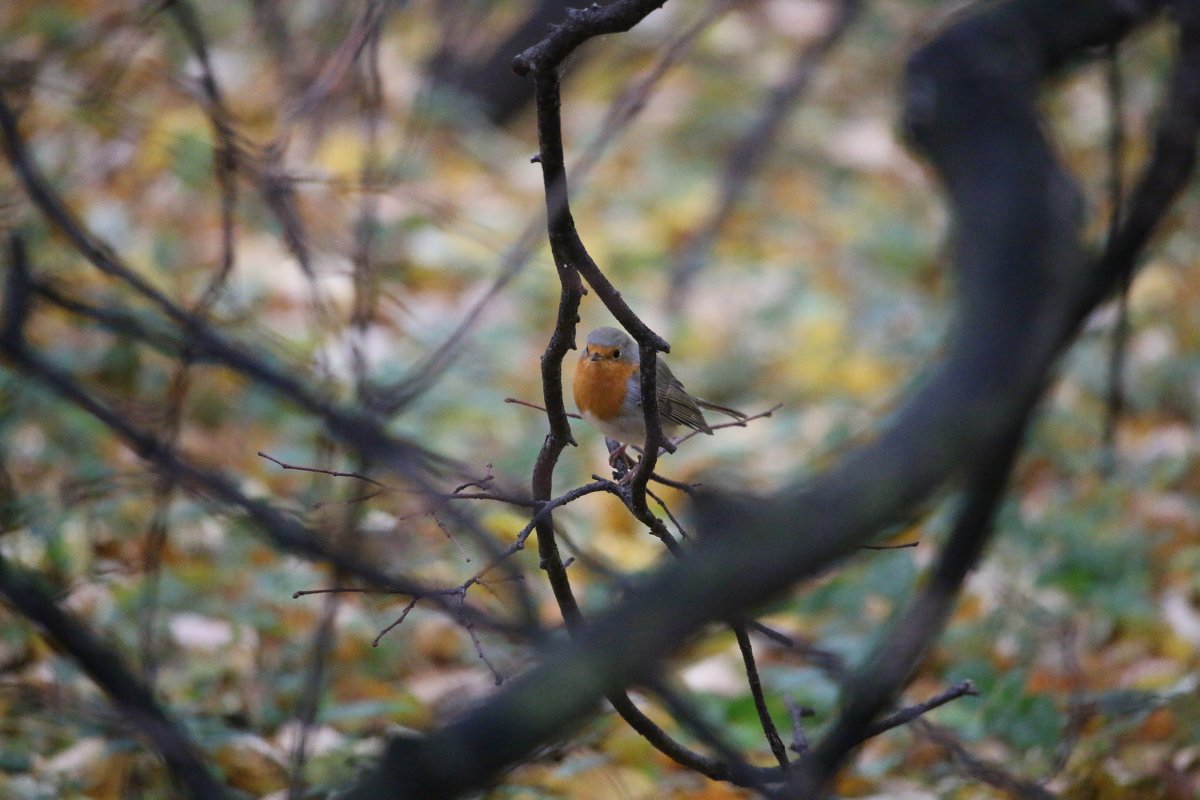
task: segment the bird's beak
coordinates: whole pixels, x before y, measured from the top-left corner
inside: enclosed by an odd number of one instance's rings
[[[601,355],[598,353],[594,353],[587,357],[587,359],[594,362],[601,360]]]

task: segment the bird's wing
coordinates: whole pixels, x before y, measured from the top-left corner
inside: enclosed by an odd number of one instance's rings
[[[712,431],[705,419],[695,399],[688,395],[682,384],[673,374],[662,358],[656,360],[657,391],[656,392],[660,416],[664,421],[685,426],[711,435]]]

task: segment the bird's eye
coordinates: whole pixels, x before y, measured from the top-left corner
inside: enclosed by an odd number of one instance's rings
[[[619,348],[613,350],[612,355],[613,359],[619,359],[620,357],[621,352]]]

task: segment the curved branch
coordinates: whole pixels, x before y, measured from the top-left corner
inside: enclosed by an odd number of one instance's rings
[[[588,281],[610,308],[642,344],[643,397],[650,397],[645,409],[648,434],[645,452],[656,454],[665,439],[658,424],[654,385],[654,361],[658,344],[666,345],[623,302],[592,260],[577,233],[569,208],[560,116],[561,98],[557,73],[552,69],[535,75],[540,153],[546,196],[548,233],[561,287],[557,321],[541,363],[543,397],[551,429],[540,452],[533,471],[532,488],[535,500],[548,502],[552,491],[553,471],[566,444],[574,444],[562,395],[562,362],[574,342],[579,306],[584,292],[579,273],[590,275]],[[729,764],[694,752],[672,738],[641,711],[623,691],[613,689],[605,696],[625,722],[667,756],[690,768],[718,780],[733,780],[736,772]],[[559,552],[551,514],[539,512],[535,517],[541,567],[545,570],[568,629],[576,636],[584,629],[584,621]],[[631,488],[645,512],[645,485],[653,470],[655,458],[644,456]],[[765,777],[753,770],[746,779],[758,781]]]
[[[198,749],[183,730],[159,705],[149,690],[111,648],[103,643],[77,619],[63,610],[48,591],[33,574],[12,565],[0,556],[0,593],[15,610],[38,626],[79,665],[83,670],[110,698],[125,720],[131,723],[161,755],[172,775],[187,787],[189,794],[198,800],[217,800],[228,796],[206,765]]]
[[[197,489],[220,502],[239,508],[278,546],[307,558],[324,561],[374,586],[414,597],[430,597],[439,602],[450,592],[391,575],[367,559],[328,544],[313,530],[266,502],[246,496],[226,475],[196,465],[181,456],[175,449],[134,424],[89,393],[65,372],[29,348],[22,330],[30,309],[32,285],[21,239],[14,235],[11,246],[12,263],[7,275],[4,303],[5,315],[0,331],[0,351],[5,363],[47,386],[52,392],[100,421],[143,459],[155,465],[162,474],[172,476],[182,485]],[[472,615],[497,630],[512,630],[512,626],[473,610]],[[461,615],[461,610],[456,607],[451,612]]]
[[[793,797],[817,797],[859,744],[887,727],[871,723],[897,695],[944,626],[968,572],[974,568],[992,534],[995,514],[1000,504],[1032,410],[1032,403],[996,452],[986,456],[972,478],[966,497],[947,543],[921,592],[847,684],[849,700],[835,723],[786,787]]]
[[[569,9],[566,22],[553,26],[550,35],[514,58],[512,64],[513,71],[522,76],[556,69],[568,55],[587,40],[602,35],[628,31],[651,13],[665,4],[665,0],[618,0],[603,7],[594,3],[587,7]]]
[[[1164,5],[1154,0],[1009,0],[960,21],[914,57],[910,65],[906,119],[911,139],[937,169],[953,208],[958,324],[943,362],[874,440],[849,453],[825,475],[769,498],[750,499],[704,494],[697,503],[703,537],[686,562],[668,564],[613,609],[595,619],[575,641],[552,648],[540,663],[467,717],[390,753],[375,774],[398,797],[447,797],[476,785],[589,714],[603,695],[648,677],[657,662],[710,621],[735,617],[848,555],[888,523],[964,474],[981,452],[997,452],[1046,386],[1054,360],[1076,333],[1083,314],[1115,287],[1113,277],[1128,269],[1144,238],[1123,252],[1118,244],[1100,264],[1088,263],[1079,240],[1079,194],[1047,143],[1034,101],[1040,81],[1092,47],[1118,40]],[[1173,96],[1187,96],[1172,113],[1145,181],[1146,210],[1132,209],[1126,225],[1130,237],[1149,232],[1186,177],[1200,120],[1194,90],[1185,85],[1196,73],[1193,53],[1184,49]],[[1157,182],[1162,158],[1178,171]]]

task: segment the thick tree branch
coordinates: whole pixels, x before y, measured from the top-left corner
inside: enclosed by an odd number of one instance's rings
[[[519,75],[542,73],[555,70],[570,53],[589,39],[602,35],[628,31],[651,13],[665,4],[665,0],[617,0],[605,6],[594,4],[584,8],[569,9],[566,21],[553,27],[549,36],[512,59],[512,68]]]
[[[404,762],[385,756],[386,786],[400,797],[450,797],[528,754],[536,744],[560,734],[593,709],[600,696],[650,676],[655,663],[710,621],[735,617],[849,554],[887,524],[963,475],[980,453],[995,452],[1019,434],[1021,422],[1045,387],[1056,358],[1076,334],[1083,314],[1115,288],[1114,277],[1127,269],[1153,227],[1189,172],[1196,130],[1193,51],[1183,48],[1164,135],[1141,191],[1134,194],[1126,227],[1132,247],[1121,251],[1122,238],[1101,264],[1088,263],[1079,240],[1079,197],[1073,182],[1054,159],[1034,103],[1039,83],[1069,60],[1122,37],[1162,7],[1161,1],[1010,0],[959,21],[918,54],[910,64],[906,119],[912,139],[938,171],[952,206],[958,321],[942,362],[873,440],[850,453],[823,476],[769,498],[748,499],[709,494],[697,503],[703,535],[687,560],[667,565],[613,609],[595,619],[575,641],[548,650],[543,661],[473,713],[405,749]],[[1176,172],[1153,181],[1165,158]]]
[[[34,574],[11,564],[0,556],[0,593],[15,610],[40,628],[80,665],[84,671],[112,700],[124,718],[135,727],[163,757],[171,774],[185,786],[192,797],[205,800],[218,800],[227,796],[206,765],[198,749],[185,732],[159,705],[151,692],[123,662],[118,654],[104,644],[76,618],[63,610],[50,592]],[[10,237],[10,262],[4,301],[5,314],[0,332],[0,347],[5,352],[24,351],[23,327],[30,308],[29,270],[24,245],[19,236]]]
[[[869,658],[847,683],[848,702],[838,719],[786,787],[783,796],[801,798],[819,797],[825,787],[859,743],[889,727],[871,724],[901,690],[945,624],[968,572],[976,565],[993,531],[993,521],[1021,444],[1029,413],[1019,419],[1010,435],[997,452],[986,456],[972,479],[948,542],[923,589]]]
[[[55,601],[51,593],[34,574],[13,565],[0,556],[0,593],[13,608],[44,631],[46,635],[65,651],[110,698],[125,721],[135,727],[163,758],[171,774],[186,787],[190,796],[199,800],[217,800],[228,796],[209,769],[198,749],[185,732],[159,705],[149,690],[111,648],[106,645],[73,616],[65,612]]]

